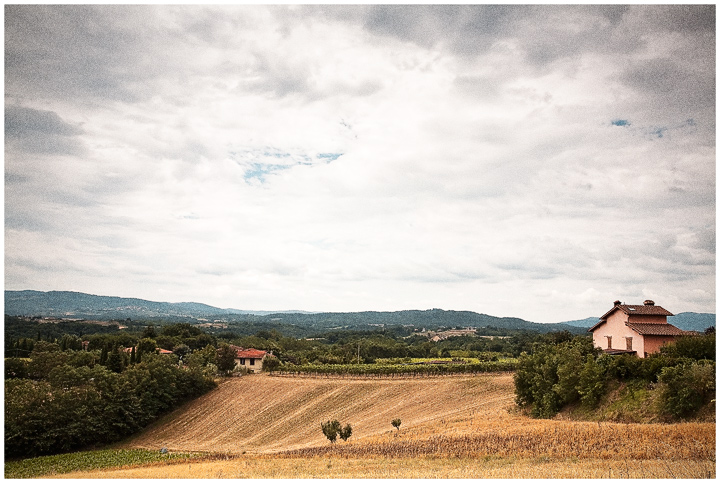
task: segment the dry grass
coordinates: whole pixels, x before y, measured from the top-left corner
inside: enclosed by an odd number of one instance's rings
[[[512,375],[504,374],[416,380],[341,380],[272,378],[260,375],[226,381],[219,389],[182,408],[123,446],[201,451],[226,452],[237,456],[231,460],[68,474],[69,478],[609,478],[715,478],[715,423],[652,424],[597,423],[531,419],[514,410]],[[353,424],[353,436],[349,442],[331,445],[322,434],[319,423],[332,418]],[[389,422],[398,417],[403,420],[399,432]]]

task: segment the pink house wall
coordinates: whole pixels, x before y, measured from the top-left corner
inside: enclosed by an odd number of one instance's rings
[[[593,331],[593,342],[595,346],[604,349],[612,348],[613,349],[627,349],[627,338],[632,337],[632,350],[637,351],[638,357],[644,357],[644,352],[649,352],[645,346],[645,342],[643,337],[626,326],[625,323],[628,319],[628,316],[618,309],[608,317],[605,323]],[[611,347],[608,347],[608,341],[607,336],[611,336]]]
[[[661,346],[676,339],[672,336],[646,336],[644,344],[645,347],[644,352],[648,353],[658,352]],[[642,358],[645,355],[641,355]]]

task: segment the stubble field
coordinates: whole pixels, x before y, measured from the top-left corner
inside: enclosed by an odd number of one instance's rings
[[[61,476],[73,478],[515,478],[624,478],[715,477],[715,423],[649,424],[596,423],[530,419],[514,410],[512,374],[488,375],[409,379],[375,379],[285,378],[256,375],[228,380],[214,391],[182,407],[136,437],[124,443],[123,447],[227,453],[227,460],[72,473]],[[353,435],[348,442],[330,444],[321,432],[320,423],[333,418],[353,426]],[[403,420],[399,432],[390,425],[395,417]]]

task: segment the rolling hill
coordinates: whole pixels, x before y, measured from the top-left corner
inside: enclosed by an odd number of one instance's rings
[[[42,316],[64,318],[106,320],[138,320],[179,322],[217,321],[277,327],[296,327],[318,332],[336,329],[367,330],[389,326],[405,326],[432,330],[442,328],[493,328],[505,330],[527,330],[541,333],[566,330],[575,333],[585,333],[587,328],[597,323],[597,318],[555,323],[536,323],[513,317],[498,317],[475,312],[434,309],[424,310],[345,312],[254,311],[215,307],[205,304],[193,302],[173,303],[148,301],[143,299],[93,295],[79,292],[61,291],[46,292],[26,290],[22,291],[5,291],[5,314],[13,316]],[[715,314],[698,314],[686,312],[672,317],[672,323],[684,330],[702,330],[715,324]]]

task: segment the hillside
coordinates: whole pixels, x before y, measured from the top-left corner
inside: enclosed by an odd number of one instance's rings
[[[333,419],[352,424],[354,440],[380,435],[394,430],[390,423],[395,418],[401,418],[403,429],[438,424],[446,424],[456,418],[465,418],[487,412],[488,417],[508,414],[505,409],[513,405],[512,374],[469,377],[422,378],[401,380],[325,379],[273,377],[264,374],[229,379],[215,390],[187,404],[122,446],[157,449],[164,447],[173,450],[180,450],[260,453],[316,446],[328,443],[320,429],[321,422]]]
[[[229,380],[212,392],[169,415],[144,432],[121,445],[125,448],[214,451],[227,454],[225,461],[68,473],[67,478],[511,478],[605,478],[609,476],[628,478],[713,478],[715,473],[715,423],[644,424],[531,419],[514,408],[512,374],[398,380],[282,378],[259,375]],[[354,431],[349,441],[330,444],[321,432],[320,423],[332,419],[351,424]],[[395,417],[403,420],[399,432],[390,425]]]
[[[430,329],[461,327],[491,327],[507,330],[529,330],[537,332],[564,330],[580,333],[582,329],[561,324],[544,324],[529,322],[519,318],[490,316],[469,311],[435,310],[410,310],[390,312],[328,312],[322,313],[245,311],[234,309],[223,309],[193,302],[181,303],[154,302],[140,299],[100,296],[76,292],[43,292],[29,291],[5,291],[5,314],[13,316],[43,316],[105,320],[124,320],[128,318],[135,320],[190,322],[217,320],[231,324],[236,323],[262,325],[279,328],[284,333],[292,333],[287,328],[298,327],[311,332],[318,332],[336,329],[350,329],[365,330],[388,326],[407,326]]]
[[[498,317],[475,312],[434,309],[428,310],[408,310],[388,312],[371,311],[355,312],[250,311],[228,308],[223,309],[200,303],[191,302],[175,303],[146,301],[142,299],[100,296],[77,292],[57,291],[45,292],[26,290],[22,291],[5,291],[5,314],[13,316],[42,316],[104,320],[137,320],[183,322],[194,322],[211,320],[278,329],[283,333],[299,336],[336,329],[365,330],[389,326],[403,326],[429,329],[463,327],[486,328],[490,327],[505,330],[525,330],[543,333],[566,330],[577,334],[586,333],[586,329],[597,323],[598,319],[591,317],[586,319],[555,323],[537,323],[514,317]],[[669,322],[684,330],[702,331],[711,326],[715,327],[715,315],[686,312],[669,318]]]

